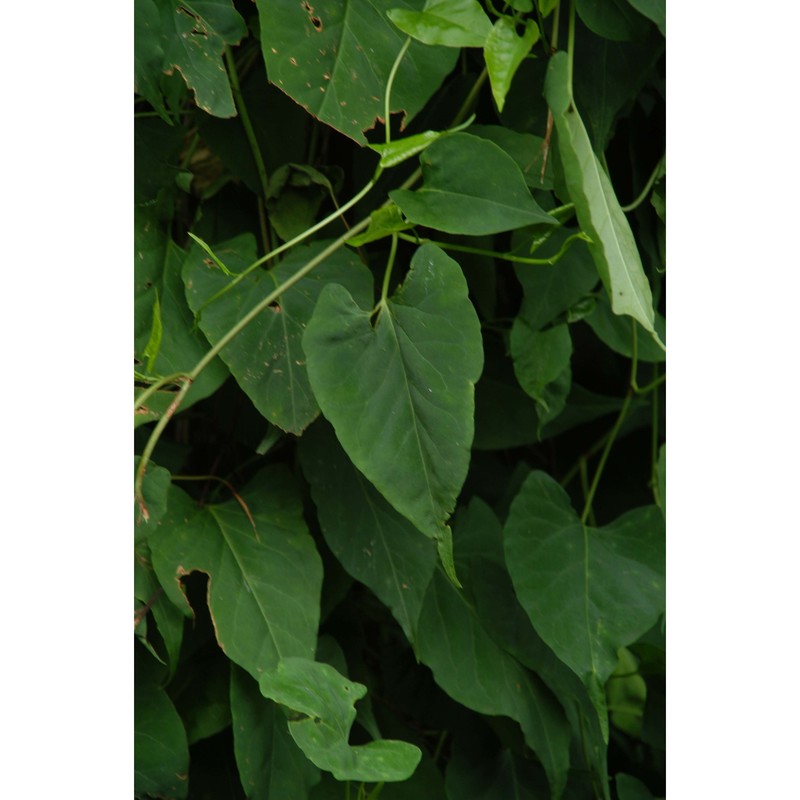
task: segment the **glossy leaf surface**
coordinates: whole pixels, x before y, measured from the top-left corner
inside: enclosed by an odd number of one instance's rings
[[[170,497],[170,509],[159,525],[160,531],[150,539],[154,568],[167,594],[176,604],[186,606],[180,583],[180,577],[196,570],[209,574],[209,606],[219,644],[230,659],[256,677],[284,657],[313,655],[316,643],[322,570],[320,560],[302,517],[302,509],[293,482],[282,468],[266,468],[259,473],[240,495],[246,510],[235,498],[219,505],[200,508],[182,491],[174,490]]]
[[[395,190],[388,193],[411,222],[449,233],[475,235],[495,233],[533,224],[555,224],[555,220],[544,212],[534,200],[517,165],[512,158],[491,142],[465,133],[459,133],[441,139],[429,147],[420,158],[425,185],[419,191]]]
[[[319,409],[309,383],[301,340],[321,290],[328,282],[346,287],[359,303],[368,304],[372,298],[372,277],[354,253],[341,249],[282,295],[279,301],[266,310],[221,352],[221,356],[242,388],[262,415],[271,422],[286,431],[298,434],[317,416]],[[192,251],[184,269],[187,297],[192,308],[200,314],[200,327],[213,343],[218,342],[233,325],[323,249],[328,242],[317,242],[307,247],[298,247],[268,272],[258,270],[205,308],[204,304],[232,280],[205,257],[198,246]],[[222,244],[214,250],[230,270],[238,272],[255,259],[255,242],[250,236]]]
[[[581,523],[563,489],[545,473],[535,472],[528,477],[513,503],[505,529],[506,560],[519,600],[542,639],[581,679],[591,692],[604,685],[616,666],[618,648],[632,643],[652,626],[664,608],[665,543],[663,517],[657,508],[650,506],[629,511],[611,524],[596,529]]]
[[[357,746],[348,745],[349,732],[356,715],[354,704],[367,693],[364,685],[347,680],[330,665],[301,658],[289,658],[281,661],[275,670],[262,675],[258,684],[263,695],[289,708],[289,732],[297,744],[315,765],[332,773],[337,780],[380,781],[402,781],[411,776],[420,760],[421,752],[416,746],[400,741],[380,740]]]
[[[467,286],[458,264],[433,245],[424,245],[417,250],[403,284],[379,310],[373,327],[370,308],[361,307],[343,286],[329,284],[322,293],[303,339],[311,384],[326,418],[333,424],[338,438],[353,463],[403,516],[429,537],[440,539],[467,472],[473,432],[474,385],[483,367],[479,321],[467,296]]]
[[[559,137],[558,148],[568,189],[582,228],[593,239],[589,247],[612,303],[612,308],[615,314],[632,316],[655,336],[652,295],[631,229],[619,205],[609,179],[591,147],[588,135],[573,102],[569,82],[566,53],[558,53],[550,60],[545,87],[546,98],[553,114]]]
[[[361,144],[367,143],[362,132],[374,126],[376,119],[384,117],[384,93],[389,74],[406,38],[386,16],[386,8],[399,6],[411,11],[421,11],[423,0],[401,3],[391,0],[373,4],[367,0],[329,0],[324,5],[283,0],[257,0],[261,30],[262,48],[270,80],[312,114]],[[414,42],[399,65],[392,93],[391,112],[404,112],[406,122],[420,110],[455,64],[457,51],[445,48],[433,48]]]
[[[517,25],[514,17],[500,16],[495,22],[485,43],[484,54],[491,84],[492,92],[498,111],[502,112],[506,97],[517,69],[538,39],[540,34],[538,25],[532,20],[526,20],[524,31],[521,36],[517,34]]]

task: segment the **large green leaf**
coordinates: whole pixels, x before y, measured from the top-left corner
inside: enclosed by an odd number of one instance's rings
[[[150,681],[137,679],[135,687],[134,718],[134,791],[139,795],[166,796],[172,798],[183,798],[187,796],[189,755],[186,733],[178,713],[163,688]]]
[[[399,8],[388,10],[387,15],[400,30],[417,40],[429,45],[439,45],[456,48],[469,47],[482,47],[491,31],[491,22],[480,4],[477,0],[426,0],[422,11],[418,11]]]
[[[234,743],[234,752],[242,785],[249,800],[305,800],[310,790],[320,779],[320,772],[304,755],[289,734],[285,716],[276,705],[262,695],[257,682],[243,670],[232,665],[230,692],[230,703]]]
[[[534,200],[517,165],[512,158],[492,142],[466,133],[457,133],[437,140],[420,157],[424,182],[423,187],[416,191],[398,189],[388,193],[411,222],[450,233],[474,235],[496,233],[534,224],[556,224],[556,220],[544,212]]]
[[[577,13],[588,28],[600,37],[620,41],[630,41],[647,35],[649,24],[646,19],[633,8],[634,3],[629,4],[628,0],[576,0]]]
[[[492,141],[513,158],[522,173],[528,187],[535,189],[548,190],[553,189],[552,164],[552,159],[548,159],[543,180],[541,173],[545,140],[541,137],[526,133],[521,133],[499,125],[471,125],[468,131],[471,135]]]
[[[289,722],[289,733],[313,764],[332,773],[337,780],[378,781],[403,781],[412,775],[421,757],[421,751],[415,746],[402,741],[380,740],[353,747],[348,742],[349,731],[357,715],[353,704],[366,695],[366,686],[348,680],[330,665],[303,658],[282,659],[275,670],[264,673],[258,682],[262,694],[290,709]]]
[[[304,473],[309,481],[323,534],[331,550],[350,574],[370,588],[390,609],[410,641],[414,640],[416,624],[426,590],[436,564],[436,550],[431,541],[418,535],[417,531],[407,519],[396,512],[359,471],[354,467],[340,447],[330,426],[320,421],[303,436],[300,443],[300,455]]]
[[[186,606],[180,583],[180,577],[198,569],[209,575],[209,606],[219,644],[230,659],[256,677],[265,670],[273,668],[280,658],[290,656],[313,656],[316,644],[322,574],[321,562],[302,517],[302,506],[293,480],[283,467],[268,467],[257,474],[240,497],[218,505],[198,506],[182,491],[173,488],[167,514],[159,524],[159,531],[149,538],[154,568],[167,594],[176,604]]]
[[[399,6],[412,11],[420,11],[424,0],[326,0],[325,4],[287,0],[257,0],[261,30],[261,43],[270,80],[312,114],[361,144],[367,143],[363,133],[385,115],[384,104],[385,90],[389,75],[406,37],[398,31],[386,15],[386,9]],[[446,48],[434,48],[414,41],[400,63],[392,90],[391,112],[404,111],[406,122],[420,111],[455,64],[459,51]]]
[[[233,117],[236,112],[228,77],[223,64],[222,57],[226,45],[235,45],[247,34],[246,22],[235,9],[231,0],[193,0],[192,4],[177,0],[156,0],[160,4],[162,25],[166,35],[163,41],[165,56],[165,71],[170,72],[175,68],[181,73],[187,85],[194,93],[197,106],[216,117]]]
[[[372,309],[361,307],[344,287],[330,284],[323,290],[303,339],[311,384],[324,415],[333,424],[338,438],[353,463],[401,514],[430,538],[446,537],[445,522],[452,512],[468,468],[473,432],[474,385],[482,370],[480,323],[467,295],[467,286],[458,264],[434,245],[424,245],[415,252],[407,278],[393,296],[378,308],[375,323],[371,323]]]
[[[317,417],[319,409],[309,384],[301,340],[321,290],[328,282],[346,287],[359,304],[368,305],[372,302],[372,275],[354,253],[341,248],[282,295],[276,303],[251,322],[220,354],[241,387],[264,417],[287,432],[299,434]],[[187,298],[193,310],[200,313],[200,327],[212,343],[216,343],[248,312],[325,248],[328,242],[316,242],[309,246],[296,247],[283,261],[269,271],[256,271],[201,311],[203,304],[229,284],[231,279],[205,257],[199,246],[191,251],[183,272]],[[255,241],[249,233],[217,246],[213,249],[230,270],[238,271],[255,259]]]
[[[571,94],[567,55],[562,52],[551,57],[545,84],[545,94],[553,114],[558,136],[558,149],[569,193],[582,228],[593,239],[589,247],[612,303],[614,314],[633,316],[655,338],[653,302],[650,288],[630,226],[617,200],[608,177],[592,149],[588,135],[574,104]]]
[[[542,639],[581,679],[595,698],[617,665],[619,648],[632,643],[652,626],[664,608],[665,545],[663,516],[655,506],[636,509],[625,514],[609,525],[596,529],[581,523],[565,491],[544,472],[532,472],[513,502],[505,530],[506,560],[519,600]]]
[[[569,727],[562,711],[548,690],[512,656],[498,646],[480,622],[474,608],[462,594],[437,571],[429,587],[418,624],[417,651],[420,660],[432,670],[435,680],[454,700],[482,714],[507,716],[519,722],[527,743],[541,760],[547,774],[553,797],[559,797],[565,784],[569,760]]]
[[[503,110],[505,99],[517,70],[539,38],[540,33],[538,25],[534,20],[527,19],[522,36],[517,34],[517,23],[513,17],[500,16],[495,23],[485,43],[484,54],[494,99],[499,112]]]
[[[656,23],[662,35],[666,36],[666,0],[628,0],[631,6],[637,11],[652,21]]]
[[[164,59],[164,50],[162,42],[161,19],[158,4],[153,0],[134,0],[134,90],[148,101],[167,123],[172,125],[164,105],[160,84]]]

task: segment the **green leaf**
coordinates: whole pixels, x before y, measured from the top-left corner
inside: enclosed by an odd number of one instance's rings
[[[393,297],[380,304],[373,328],[370,308],[361,306],[342,285],[328,285],[322,292],[303,339],[312,387],[325,417],[330,421],[351,461],[395,508],[428,537],[441,538],[468,469],[473,430],[474,385],[480,375],[483,361],[479,320],[467,296],[467,286],[458,264],[437,247],[428,243],[415,252],[408,275]]]
[[[236,45],[247,33],[246,24],[234,7],[231,0],[194,0],[191,4],[175,0],[157,0],[160,7],[161,23],[164,33],[162,41],[164,49],[164,71],[170,74],[175,68],[179,71],[187,85],[194,92],[196,104],[207,113],[219,117],[233,117],[236,111],[228,78],[222,60],[225,45]]]
[[[134,544],[143,541],[155,530],[155,526],[166,513],[168,500],[168,494],[171,484],[171,475],[169,471],[151,462],[148,466],[143,478],[142,487],[142,493],[144,500],[144,508],[135,502],[134,515],[135,519],[134,538]],[[140,459],[137,455],[135,459],[134,470],[138,470]]]
[[[593,240],[589,247],[601,278],[610,297],[614,314],[632,316],[658,341],[654,326],[654,315],[651,292],[631,229],[619,205],[609,179],[593,151],[585,128],[573,103],[569,83],[567,56],[564,52],[555,54],[551,59],[545,84],[545,94],[553,114],[558,136],[558,148],[570,196],[574,204],[581,227]]]
[[[663,36],[666,37],[666,0],[628,0],[629,3],[635,10],[655,23]]]
[[[532,224],[556,224],[555,220],[544,212],[532,198],[518,167],[512,158],[492,142],[464,133],[458,133],[440,139],[428,148],[420,159],[425,183],[419,191],[395,190],[388,194],[411,222],[449,233],[475,235],[496,233]]]
[[[532,330],[540,330],[586,296],[598,283],[597,271],[590,253],[582,243],[575,243],[555,266],[515,264],[514,271],[523,288],[523,297],[519,315]],[[555,232],[542,250],[543,257],[557,251],[570,232],[563,229]]]
[[[146,351],[154,325],[153,316],[154,298],[158,291],[161,323],[161,344],[152,365],[155,376],[189,372],[209,350],[209,346],[202,334],[193,330],[193,316],[187,304],[180,274],[185,253],[167,237],[165,227],[156,218],[151,209],[136,209],[134,234],[135,252],[134,281],[134,308],[137,325],[134,334],[135,359],[142,362],[147,358]],[[181,406],[182,411],[217,390],[230,373],[219,359],[214,359],[193,383]],[[147,408],[156,412],[162,408],[152,403]]]
[[[167,124],[174,125],[164,105],[160,82],[164,60],[160,12],[155,0],[134,0],[134,90],[149,102]]]
[[[137,680],[135,688],[134,717],[134,791],[139,795],[167,796],[173,798],[186,798],[188,790],[189,753],[186,734],[181,719],[163,688],[146,680]]]
[[[145,367],[146,371],[152,374],[154,373],[154,364],[160,350],[163,333],[163,329],[161,317],[161,311],[157,287],[156,289],[153,304],[151,334],[142,354],[143,358],[147,359]]]
[[[554,419],[563,410],[571,385],[570,363],[572,355],[572,342],[567,324],[558,325],[545,331],[533,331],[522,318],[518,317],[513,324],[510,340],[511,354],[514,361],[515,374],[525,392],[536,401],[540,426]]]
[[[276,232],[284,241],[288,241],[303,233],[314,224],[321,204],[326,197],[334,197],[334,191],[329,179],[322,173],[308,165],[289,163],[281,166],[270,175],[267,198],[267,208],[269,220]]]
[[[387,143],[369,144],[370,148],[381,156],[379,166],[383,168],[391,168],[420,153],[435,141],[445,135],[458,132],[470,126],[474,119],[474,115],[460,125],[445,131],[429,131],[395,140]]]
[[[356,715],[354,703],[365,696],[367,689],[363,684],[348,681],[329,665],[302,658],[288,658],[280,661],[275,670],[263,674],[258,682],[262,694],[290,709],[289,730],[292,737],[313,764],[332,773],[337,780],[378,781],[403,781],[411,776],[420,760],[422,752],[415,746],[402,741],[380,740],[356,747],[348,745],[348,736]]]
[[[637,340],[637,357],[640,362],[662,363],[667,359],[664,350],[656,344],[651,335],[644,332],[638,323],[632,324],[630,319],[618,316],[613,313],[607,297],[602,295],[598,300],[593,310],[585,319],[599,339],[612,350],[628,358],[632,357],[633,329]],[[662,341],[666,341],[665,318],[657,311],[654,316],[654,327]]]
[[[513,502],[505,530],[505,548],[507,564],[519,599],[537,632],[548,645],[582,680],[591,693],[599,691],[616,667],[619,648],[632,643],[652,626],[664,608],[665,545],[663,516],[654,506],[636,509],[625,514],[609,525],[596,529],[580,522],[565,491],[544,472],[532,472]]]
[[[372,275],[355,254],[345,249],[340,249],[292,287],[283,293],[276,303],[250,323],[220,354],[241,387],[264,417],[285,431],[300,434],[318,414],[319,408],[310,387],[301,340],[320,293],[327,284],[334,283],[347,288],[359,303],[368,304],[372,302]],[[204,304],[231,282],[220,270],[208,262],[199,247],[192,250],[184,268],[187,298],[192,308],[200,314],[200,327],[212,343],[218,342],[241,318],[327,246],[327,240],[295,248],[276,266],[267,272],[259,269],[205,308]],[[213,248],[223,261],[237,271],[255,259],[255,241],[249,233]]]
[[[547,17],[554,9],[558,4],[561,0],[537,0],[538,6],[541,13],[543,17]]]
[[[643,782],[632,776],[622,773],[618,773],[615,777],[615,781],[619,800],[654,800],[654,796]]]
[[[283,467],[267,467],[257,474],[239,497],[221,504],[199,507],[182,491],[173,488],[167,515],[161,520],[159,532],[150,538],[153,566],[168,596],[179,606],[187,607],[179,579],[197,569],[209,575],[209,607],[218,641],[226,655],[256,678],[265,670],[273,668],[281,657],[313,655],[316,644],[322,574],[321,561],[303,520],[301,503],[293,480]]]
[[[347,244],[355,247],[359,247],[370,242],[378,240],[397,232],[408,230],[413,226],[404,220],[399,208],[394,203],[379,208],[370,213],[370,224],[365,232],[348,240]]]
[[[657,496],[656,498],[657,504],[664,514],[666,513],[666,446],[665,444],[660,447],[656,470],[657,484]]]
[[[418,624],[417,652],[421,661],[431,668],[436,681],[454,700],[482,714],[507,716],[519,722],[527,743],[542,761],[551,787],[552,796],[558,797],[564,786],[569,762],[569,728],[562,711],[548,691],[533,674],[524,669],[513,657],[499,647],[484,628],[468,600],[437,571],[429,587]]]
[[[491,22],[480,4],[477,0],[427,0],[421,12],[399,8],[387,10],[387,15],[400,30],[417,40],[429,45],[440,45],[453,48],[472,47],[482,47],[491,31]]]
[[[361,144],[367,144],[362,131],[372,128],[385,114],[384,106],[385,88],[393,65],[406,39],[389,20],[382,7],[367,0],[329,0],[323,7],[318,4],[293,0],[257,0],[261,30],[261,44],[270,80],[312,114]],[[405,111],[405,124],[420,111],[455,65],[459,52],[444,48],[432,48],[414,41],[399,66],[392,91],[391,112]],[[422,10],[423,0],[398,3],[393,0],[392,5],[401,5],[412,11]]]
[[[584,24],[594,33],[601,37],[618,41],[629,41],[641,38],[648,33],[649,23],[631,7],[635,5],[625,0],[576,0],[576,6],[577,12]]]
[[[527,20],[522,36],[517,35],[517,22],[513,17],[500,16],[496,21],[485,43],[484,53],[493,96],[499,112],[503,110],[506,96],[510,88],[511,82],[518,68],[540,36],[538,24],[533,20]]]
[[[230,701],[235,757],[242,785],[249,800],[279,800],[283,798],[306,798],[311,788],[319,782],[320,776],[319,770],[309,762],[289,734],[285,716],[276,705],[262,696],[257,682],[243,670],[232,665],[230,689]]]
[[[613,726],[633,738],[641,739],[642,724],[647,694],[647,687],[644,679],[638,672],[638,661],[628,648],[619,648],[619,662],[606,687],[606,694],[609,714]]]
[[[183,665],[176,688],[172,691],[172,698],[185,726],[188,744],[192,745],[196,742],[214,735],[231,725],[230,692],[230,673],[231,663],[219,649],[214,648],[213,655]]]
[[[457,752],[448,762],[446,774],[447,797],[456,800],[487,800],[503,798],[503,800],[532,800],[536,798],[553,797],[548,791],[547,783],[540,767],[533,761],[514,754],[509,749],[503,749],[495,756],[479,759]]]
[[[513,158],[522,173],[528,188],[543,190],[549,190],[553,189],[552,159],[548,159],[543,181],[541,174],[544,138],[527,133],[520,133],[499,125],[471,125],[468,131],[471,135],[492,141]]]
[[[304,473],[310,484],[323,534],[328,545],[349,574],[369,587],[390,609],[410,641],[414,641],[416,624],[426,590],[436,564],[436,550],[431,541],[418,535],[416,528],[406,519],[395,511],[358,470],[354,467],[340,447],[330,426],[320,422],[313,426],[300,440],[300,456]]]

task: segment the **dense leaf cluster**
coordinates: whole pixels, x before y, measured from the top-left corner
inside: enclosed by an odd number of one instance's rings
[[[135,0],[135,794],[143,798],[253,798],[259,800],[506,800],[634,800],[664,796],[665,571],[664,326],[664,0],[255,0]]]

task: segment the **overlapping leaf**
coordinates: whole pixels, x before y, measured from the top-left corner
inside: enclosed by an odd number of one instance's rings
[[[317,416],[319,408],[310,387],[301,342],[304,331],[322,289],[331,282],[345,287],[359,304],[368,305],[372,300],[372,276],[354,253],[342,248],[279,297],[278,301],[252,322],[221,352],[221,356],[242,388],[262,415],[271,422],[286,431],[298,434]],[[219,341],[239,320],[324,248],[328,242],[316,242],[309,246],[296,248],[280,263],[267,272],[257,271],[203,309],[204,304],[232,281],[221,270],[207,260],[198,246],[192,251],[183,271],[187,297],[192,309],[200,313],[199,324],[212,343]],[[255,243],[252,236],[246,235],[217,246],[215,251],[230,270],[237,271],[255,259]]]
[[[244,671],[232,666],[230,690],[230,701],[235,757],[242,785],[249,800],[279,800],[283,798],[306,798],[309,790],[320,781],[320,771],[308,760],[289,735],[285,716],[277,706],[262,695],[257,682]]]
[[[214,506],[199,507],[183,492],[175,489],[170,497],[169,510],[159,525],[159,531],[150,537],[153,564],[162,585],[173,602],[186,608],[187,602],[181,591],[180,577],[197,569],[209,574],[209,605],[219,643],[228,657],[255,677],[274,666],[281,657],[313,655],[316,643],[322,573],[321,562],[302,517],[302,508],[294,483],[283,468],[270,467],[259,472],[239,498]]]
[[[287,707],[293,712],[289,716],[289,732],[297,744],[315,765],[332,773],[337,780],[378,781],[403,781],[412,775],[420,759],[421,751],[415,746],[402,741],[380,740],[353,747],[348,742],[349,731],[356,717],[355,702],[365,696],[367,690],[363,684],[349,681],[330,665],[301,658],[288,658],[282,660],[273,671],[264,673],[259,680],[259,687],[263,695]]]
[[[484,53],[494,99],[499,112],[503,110],[505,99],[518,68],[540,36],[538,24],[533,20],[527,20],[521,36],[517,34],[517,21],[512,17],[503,15],[496,20],[485,43]]]
[[[388,193],[411,222],[450,233],[474,235],[496,233],[534,224],[557,224],[555,220],[544,212],[534,200],[517,165],[512,158],[492,142],[466,133],[457,133],[434,142],[420,157],[425,185],[416,191],[398,189]]]
[[[595,698],[616,666],[618,648],[632,643],[652,626],[664,608],[665,543],[663,516],[655,506],[636,509],[598,530],[580,522],[565,491],[545,473],[533,472],[527,479],[513,503],[505,529],[506,560],[519,600],[542,639],[581,679]]]
[[[458,264],[434,245],[425,245],[415,252],[410,270],[400,289],[379,308],[373,328],[370,308],[362,307],[343,286],[329,284],[322,292],[303,339],[311,385],[325,417],[333,424],[338,438],[353,463],[403,516],[429,537],[440,539],[467,472],[473,433],[474,385],[482,370],[482,352],[479,320],[467,296],[467,286]]]
[[[361,144],[367,143],[363,133],[384,116],[385,90],[390,72],[406,38],[385,15],[387,7],[399,7],[412,11],[421,11],[424,0],[385,0],[378,4],[365,0],[328,0],[323,4],[309,0],[257,0],[261,30],[261,43],[270,80],[312,114]],[[453,49],[430,47],[414,41],[399,66],[392,91],[391,112],[404,111],[406,122],[422,109],[455,64],[459,52]]]
[[[304,435],[300,443],[300,454],[304,472],[310,483],[323,534],[333,553],[352,576],[366,585],[389,607],[408,638],[413,641],[418,617],[426,590],[436,564],[436,550],[431,541],[420,536],[412,524],[392,508],[362,474],[355,468],[341,449],[330,426],[320,421]]]
[[[656,339],[652,294],[631,229],[619,205],[608,177],[592,149],[587,132],[574,105],[569,82],[567,57],[565,53],[559,53],[551,58],[545,85],[545,92],[558,132],[558,148],[568,189],[582,229],[591,236],[592,242],[589,246],[599,273],[609,295],[614,313],[633,316]]]
[[[386,14],[400,30],[417,40],[429,45],[440,45],[453,48],[472,47],[482,47],[491,31],[491,22],[480,4],[477,0],[427,0],[421,11],[398,8],[390,9]]]

